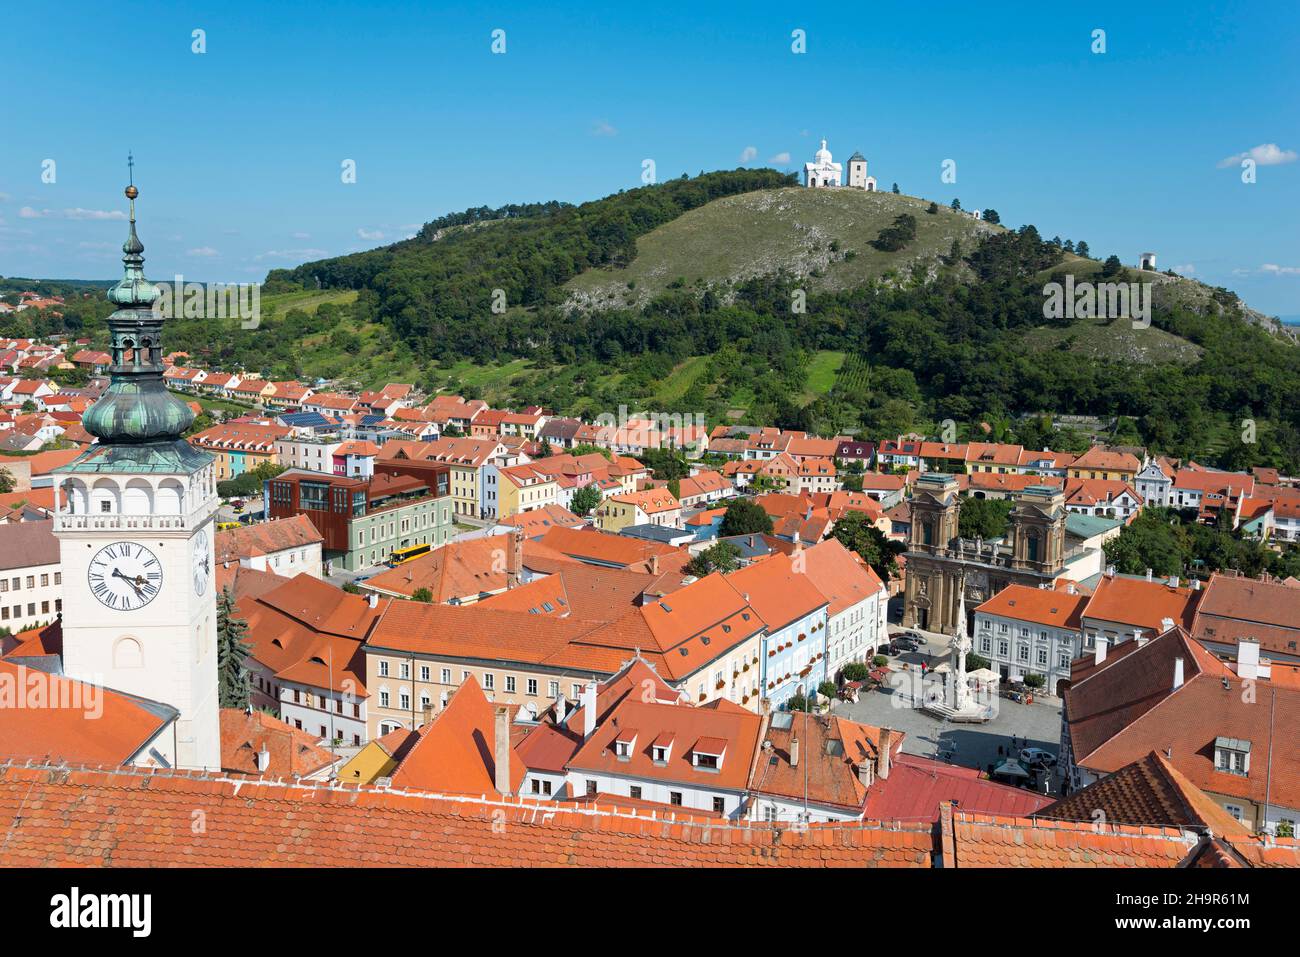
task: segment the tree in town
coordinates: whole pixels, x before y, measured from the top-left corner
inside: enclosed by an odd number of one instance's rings
[[[433,603],[433,593],[428,587],[419,587],[412,592],[411,599],[416,602],[427,603]]]
[[[964,538],[973,539],[989,539],[1000,538],[1005,535],[1009,514],[1015,504],[1010,500],[966,498],[962,501],[959,516],[959,535]]]
[[[15,490],[16,482],[11,472],[4,467],[0,467],[0,494],[6,494]]]
[[[731,542],[720,542],[700,552],[686,564],[685,569],[689,574],[702,578],[714,572],[728,573],[738,568],[741,550]]]
[[[904,549],[903,544],[889,540],[871,521],[865,513],[853,511],[847,513],[836,522],[832,535],[847,548],[855,552],[874,569],[881,579],[886,581],[898,571],[896,558]]]
[[[720,528],[720,536],[725,537],[755,533],[770,534],[773,529],[772,519],[764,509],[751,499],[741,498],[730,503],[723,517]]]
[[[599,505],[602,499],[599,489],[592,483],[575,492],[571,504],[571,509],[575,515],[582,517],[589,515],[593,509]]]
[[[246,642],[247,623],[236,614],[233,596],[228,588],[224,588],[218,600],[217,637],[219,707],[244,709],[248,705],[251,694],[250,672],[245,664],[252,647]]]

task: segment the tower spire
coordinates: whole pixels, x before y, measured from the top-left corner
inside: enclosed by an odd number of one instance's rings
[[[83,416],[85,430],[98,437],[102,446],[181,441],[181,437],[195,417],[186,404],[167,392],[163,379],[162,346],[163,316],[153,308],[162,292],[144,276],[144,247],[137,234],[134,203],[140,192],[133,182],[134,155],[128,154],[129,184],[123,192],[130,202],[129,234],[123,245],[124,277],[108,291],[107,298],[119,308],[108,319],[112,360],[109,389]]]

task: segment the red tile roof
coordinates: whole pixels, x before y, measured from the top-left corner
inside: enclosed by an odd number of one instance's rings
[[[1209,828],[1217,836],[1249,837],[1250,831],[1193,784],[1159,752],[1152,752],[1084,788],[1041,809],[1035,816],[1039,818],[1096,823],[1099,819],[1114,824]]]
[[[1061,867],[1135,867],[1146,868],[1178,866],[1197,846],[1197,838],[1189,833],[1170,828],[1113,825],[1099,828],[1095,823],[1078,823],[981,814],[952,809],[946,804],[941,812],[942,854],[944,866],[963,868],[1022,867],[1046,868]]]
[[[1050,798],[1022,788],[1013,787],[988,780],[977,770],[900,752],[895,759],[887,779],[877,779],[870,789],[865,809],[867,819],[880,819],[935,822],[939,820],[941,804],[950,802],[968,812],[1026,817],[1051,803]]]
[[[418,738],[408,749],[391,775],[393,787],[460,794],[500,797],[495,784],[496,766],[494,706],[487,698],[475,678],[470,675],[454,693],[446,706],[433,720],[418,730]],[[526,766],[511,746],[508,751],[510,767],[509,777],[511,793],[518,794],[526,773]]]
[[[10,766],[0,766],[0,828],[9,836],[0,848],[0,866],[43,865],[122,866],[288,866],[731,867],[930,867],[933,843],[929,826],[864,823],[809,826],[802,830],[764,825],[665,821],[659,813],[623,813],[572,805],[497,802],[355,786],[332,786],[227,778],[214,775],[146,773]],[[207,829],[197,835],[192,827],[195,811],[203,812]]]
[[[336,759],[331,750],[317,745],[318,737],[289,726],[273,716],[261,711],[246,712],[239,709],[222,708],[220,712],[221,764],[224,771],[260,776],[267,774],[278,777],[311,775],[330,765]],[[258,757],[264,749],[269,759],[265,767],[258,768]]]
[[[976,612],[1065,629],[1076,630],[1080,628],[1082,612],[1091,597],[1083,594],[1070,595],[1066,591],[1055,589],[1043,589],[1011,583],[994,596],[977,607]]]
[[[301,514],[289,518],[272,520],[265,522],[217,532],[214,539],[216,563],[221,563],[270,554],[289,549],[305,547],[312,544],[323,542],[323,538],[308,516]]]
[[[0,684],[8,689],[0,727],[0,759],[33,760],[111,766],[119,766],[136,759],[141,749],[178,716],[173,707],[34,668],[10,659],[0,660]]]

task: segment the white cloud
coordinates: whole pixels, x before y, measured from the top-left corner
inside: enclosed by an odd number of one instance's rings
[[[1191,276],[1196,273],[1196,269],[1193,263],[1186,263],[1188,264],[1175,265],[1170,268],[1176,273],[1183,276]]]
[[[1217,165],[1221,168],[1239,165],[1244,159],[1251,159],[1261,166],[1279,165],[1294,162],[1300,157],[1295,150],[1284,150],[1272,143],[1257,145],[1248,151],[1229,156],[1220,161]]]
[[[360,227],[357,231],[359,238],[366,240],[370,240],[375,241],[385,239],[385,233],[381,230],[368,230]]]
[[[326,257],[329,251],[323,249],[307,248],[300,249],[273,250],[254,256],[254,261],[284,261],[288,260],[303,261]]]
[[[96,210],[77,207],[60,210],[45,209],[37,210],[29,206],[23,206],[19,212],[20,218],[30,219],[43,218],[59,218],[75,220],[127,220],[126,214],[119,210]]]
[[[791,155],[788,151],[784,151],[771,156],[768,162],[777,165],[785,165],[790,163],[791,159]]]
[[[298,240],[306,240],[311,238],[310,234],[305,232],[296,232],[292,234],[291,238]]]
[[[1300,275],[1300,267],[1292,266],[1281,266],[1277,264],[1267,263],[1259,267],[1259,272],[1266,274],[1279,276],[1284,275]]]
[[[745,164],[751,162],[758,156],[758,151],[756,147],[752,146],[746,146],[742,151],[740,155],[740,163]]]
[[[595,123],[591,131],[591,136],[602,137],[612,137],[618,135],[618,130],[606,120],[600,120]]]
[[[220,255],[218,251],[211,247],[205,246],[187,250],[186,255],[190,257],[203,258],[215,257]]]

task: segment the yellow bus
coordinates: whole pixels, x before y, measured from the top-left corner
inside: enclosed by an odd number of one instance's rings
[[[395,567],[429,553],[432,545],[426,543],[393,550],[386,564],[390,567]]]

